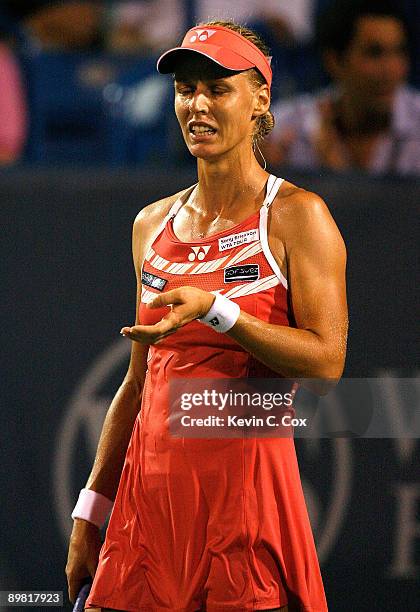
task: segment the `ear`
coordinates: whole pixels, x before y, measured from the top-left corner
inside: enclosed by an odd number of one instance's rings
[[[269,88],[267,84],[262,84],[254,93],[254,105],[252,119],[256,118],[265,114],[269,110],[270,104],[270,92]]]

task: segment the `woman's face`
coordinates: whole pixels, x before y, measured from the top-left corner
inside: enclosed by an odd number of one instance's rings
[[[193,156],[204,159],[215,159],[241,145],[245,147],[251,146],[252,136],[256,116],[260,114],[261,96],[253,87],[247,72],[233,73],[202,57],[190,54],[178,67],[175,74],[175,110],[187,147]],[[261,87],[269,92],[267,85]]]

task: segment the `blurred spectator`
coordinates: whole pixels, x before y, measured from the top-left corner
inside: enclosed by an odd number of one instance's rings
[[[207,21],[217,19],[231,19],[239,23],[243,23],[252,27],[258,24],[269,30],[269,38],[274,40],[278,44],[282,44],[297,41],[306,41],[312,37],[312,29],[314,6],[314,0],[264,0],[243,0],[226,4],[226,0],[196,0],[195,4],[198,21]]]
[[[387,0],[336,0],[318,17],[317,38],[325,66],[333,81],[333,86],[317,95],[299,97],[286,102],[279,102],[273,109],[277,124],[265,149],[268,161],[275,165],[283,163],[302,169],[328,168],[333,170],[360,169],[375,173],[397,173],[401,174],[420,173],[420,93],[407,87],[406,83],[409,67],[407,48],[407,32],[403,18],[393,3]]]
[[[143,52],[147,51],[157,53],[177,42],[185,28],[184,0],[139,0],[137,1],[123,1],[113,3],[110,13],[110,20],[108,26],[107,47],[112,51],[130,53]]]
[[[22,36],[30,46],[44,51],[57,50],[91,50],[102,46],[102,31],[104,12],[104,3],[99,1],[91,1],[79,2],[72,0],[4,0],[3,7],[9,16],[17,20],[21,27]]]
[[[232,19],[240,23],[247,23],[263,31],[275,45],[305,40],[312,36],[312,20],[314,0],[265,0],[263,7],[258,0],[245,0],[227,5],[225,0],[195,0],[192,5],[192,15],[188,16],[188,12],[185,0],[138,0],[132,1],[113,2],[111,14],[111,25],[108,37],[108,47],[115,51],[129,52],[148,51],[157,52],[177,42],[186,27],[191,27],[196,23],[213,19]],[[192,16],[193,22],[186,23]]]
[[[23,152],[27,134],[27,121],[25,95],[22,81],[19,66],[12,51],[5,41],[0,40],[0,164],[3,165],[15,162],[20,158]]]

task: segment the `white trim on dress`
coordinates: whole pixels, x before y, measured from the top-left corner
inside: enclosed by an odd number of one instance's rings
[[[271,252],[268,241],[268,216],[269,208],[276,196],[280,187],[283,182],[283,178],[277,178],[272,175],[271,174],[267,182],[267,196],[260,210],[260,220],[259,225],[261,246],[264,254],[273,271],[287,291],[288,287],[288,283],[287,280],[281,271],[276,261]],[[270,179],[274,180],[270,183]]]

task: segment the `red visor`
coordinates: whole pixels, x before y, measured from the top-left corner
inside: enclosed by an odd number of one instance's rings
[[[270,65],[270,58],[266,57],[253,43],[233,30],[222,26],[214,25],[208,27],[204,26],[198,26],[188,31],[183,40],[181,46],[168,50],[158,59],[157,66],[158,71],[164,74],[173,73],[180,56],[191,51],[201,54],[214,61],[225,68],[235,71],[245,70],[256,67],[266,80],[267,84],[271,87],[272,73]]]

